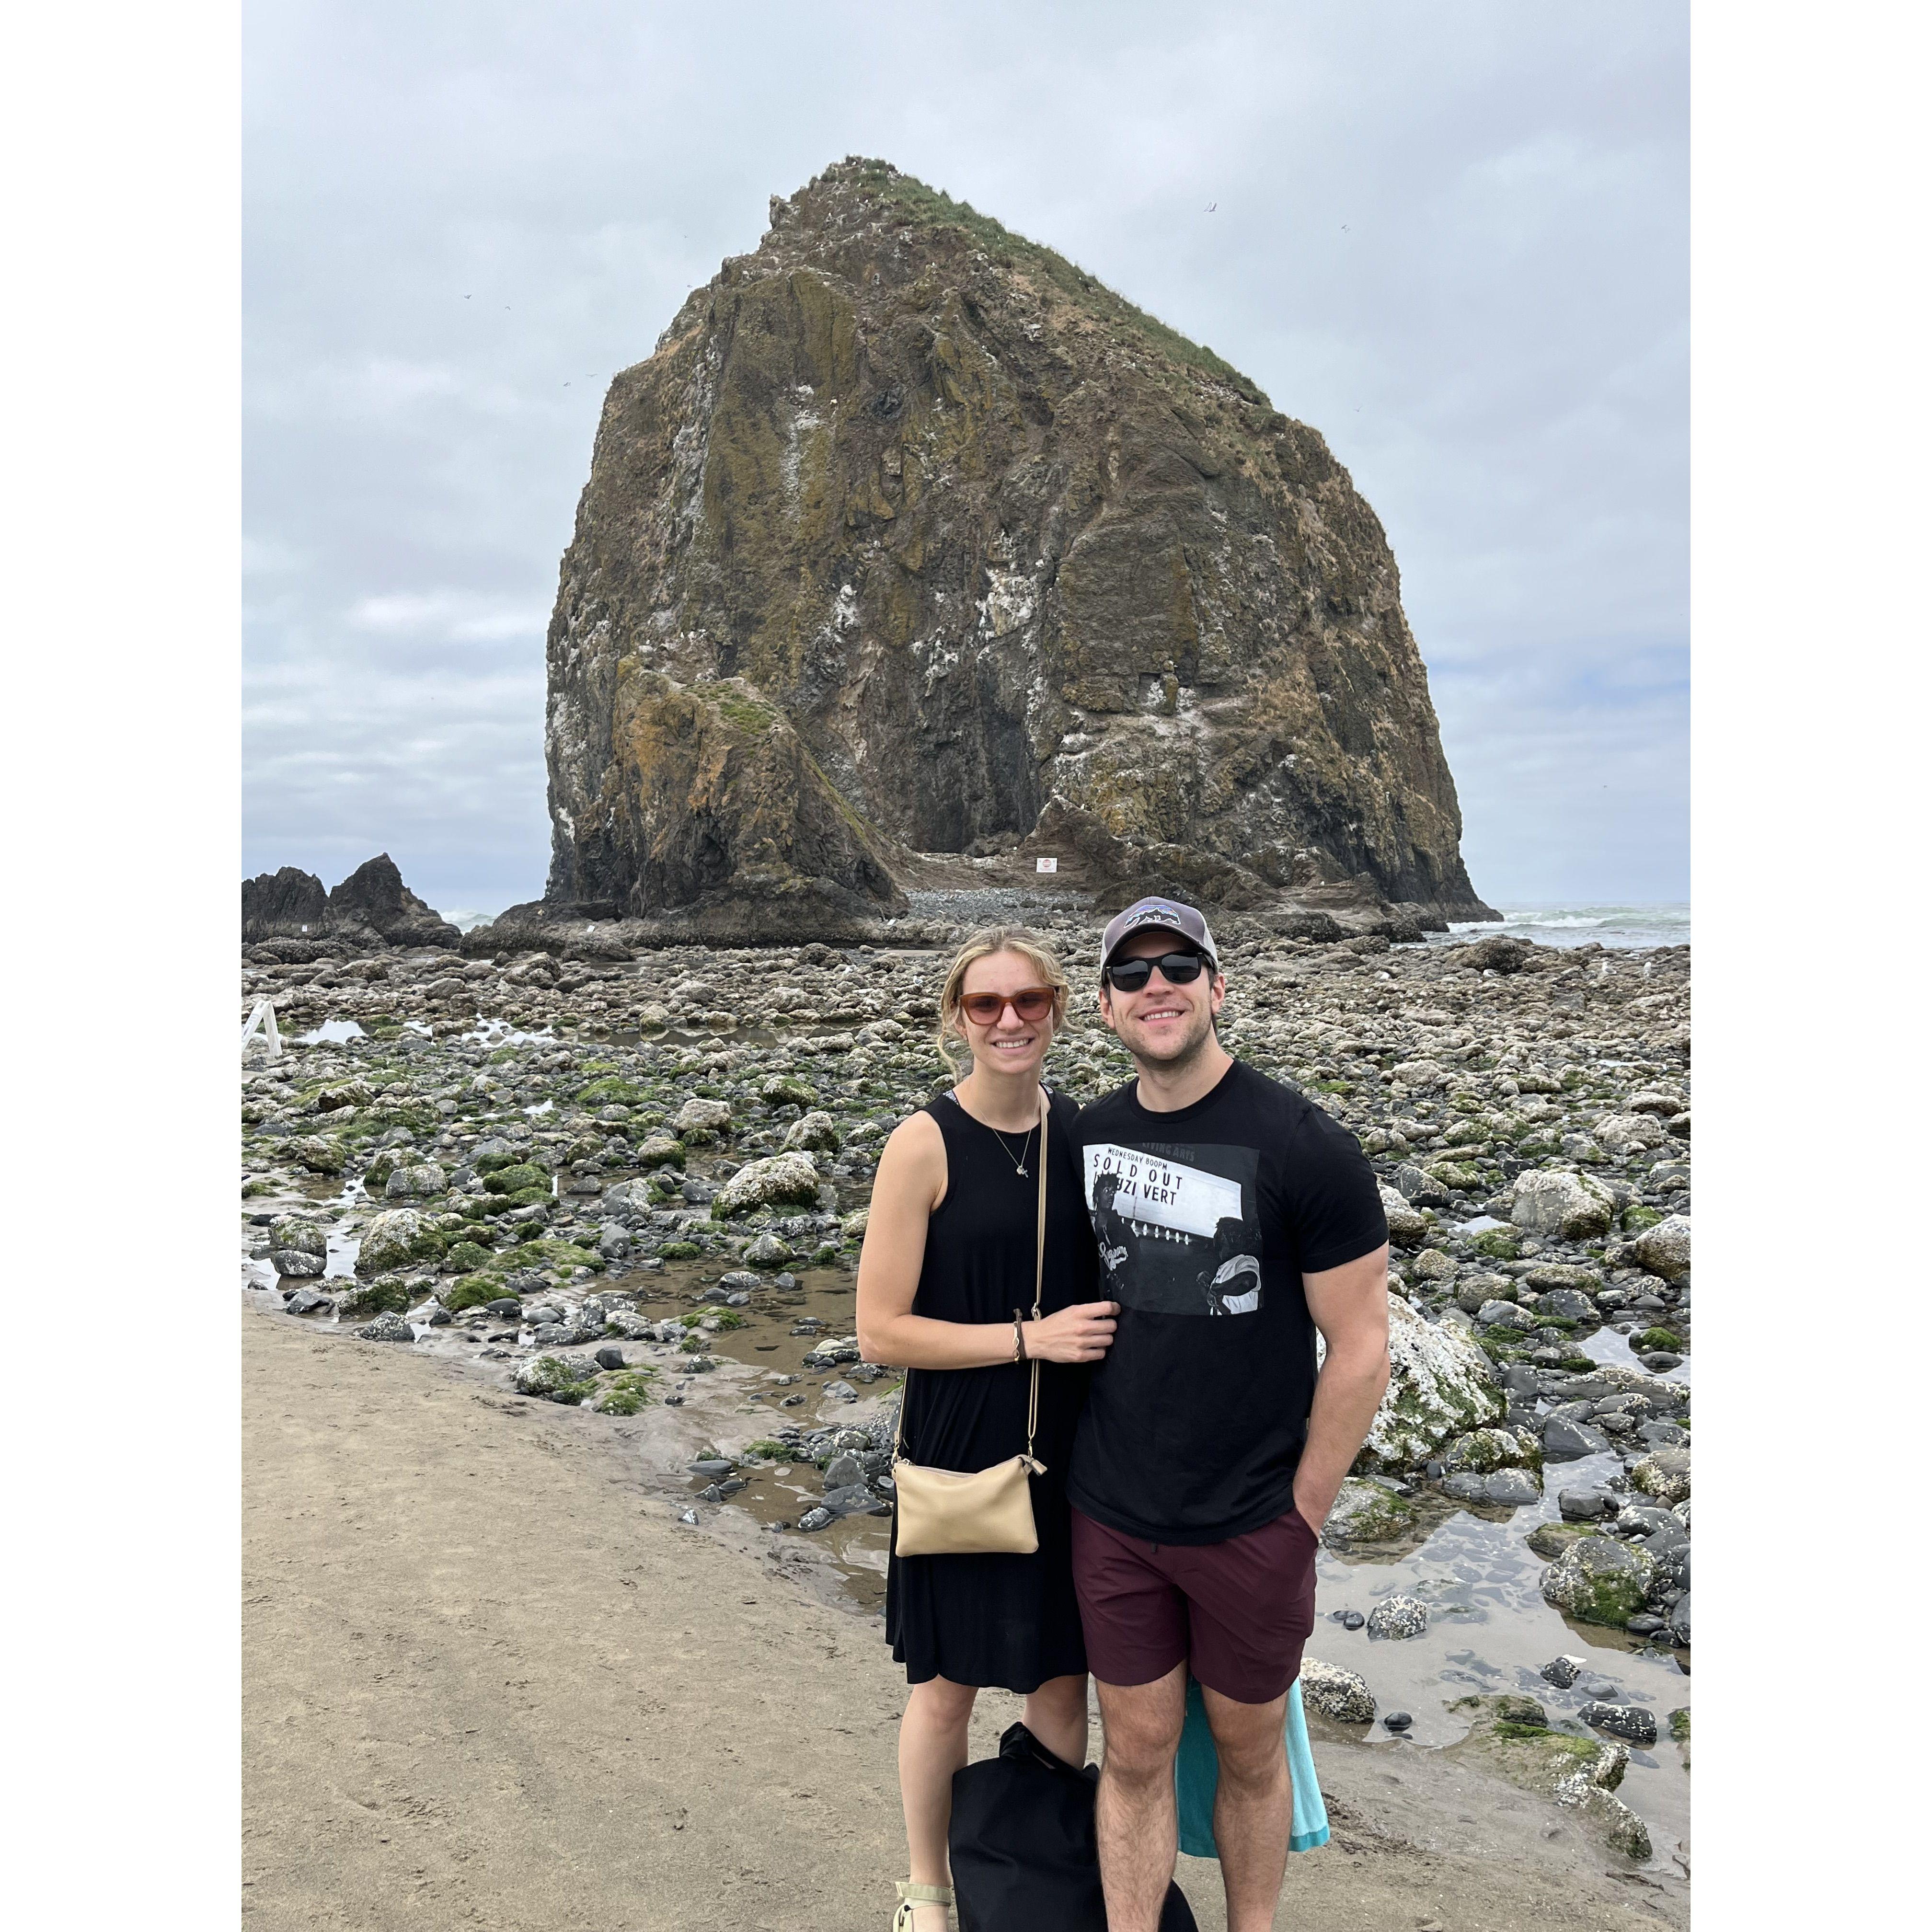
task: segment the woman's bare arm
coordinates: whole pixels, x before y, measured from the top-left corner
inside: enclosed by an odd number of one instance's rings
[[[882,1153],[874,1180],[858,1276],[857,1328],[863,1358],[883,1365],[933,1369],[958,1369],[992,1365],[1013,1359],[1014,1338],[1011,1321],[989,1324],[958,1323],[915,1316],[911,1310],[923,1262],[929,1217],[944,1198],[946,1183],[944,1141],[938,1125],[923,1112],[912,1115],[894,1131]],[[1116,1304],[1099,1302],[1077,1305],[1023,1324],[1027,1352],[1044,1360],[1066,1362],[1098,1360],[1112,1339]],[[1015,1286],[1016,1306],[1031,1302],[1030,1279]]]

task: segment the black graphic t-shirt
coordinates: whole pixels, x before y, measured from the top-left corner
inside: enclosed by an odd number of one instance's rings
[[[1132,1082],[1084,1109],[1076,1124],[1084,1183],[1101,1259],[1101,1294],[1121,1304],[1114,1342],[1094,1372],[1072,1458],[1068,1492],[1078,1509],[1121,1533],[1159,1544],[1202,1544],[1240,1535],[1276,1518],[1292,1506],[1293,1478],[1306,1432],[1316,1378],[1316,1335],[1300,1279],[1368,1255],[1388,1238],[1377,1181],[1354,1137],[1300,1093],[1237,1061],[1209,1094],[1186,1108],[1163,1114],[1141,1106]]]

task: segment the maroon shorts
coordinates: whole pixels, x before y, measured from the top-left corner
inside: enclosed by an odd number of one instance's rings
[[[1157,1545],[1126,1536],[1072,1510],[1072,1559],[1090,1672],[1102,1683],[1126,1687],[1154,1682],[1184,1660],[1200,1683],[1238,1702],[1264,1705],[1283,1695],[1299,1674],[1303,1648],[1314,1627],[1317,1534],[1292,1507],[1284,1515],[1244,1535],[1204,1545]]]

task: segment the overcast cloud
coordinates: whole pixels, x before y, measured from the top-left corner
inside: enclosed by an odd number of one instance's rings
[[[760,236],[767,204],[847,153],[880,156],[1060,251],[1249,374],[1283,410],[1321,429],[1388,530],[1462,803],[1471,878],[1492,902],[1682,898],[1688,895],[1688,53],[1682,4],[1339,0],[1291,5],[668,6],[564,0],[280,3],[249,7],[247,36],[245,859],[250,872],[295,862],[334,882],[380,849],[442,910],[491,910],[540,892],[548,860],[542,760],[543,635],[608,375],[645,357],[686,294]]]

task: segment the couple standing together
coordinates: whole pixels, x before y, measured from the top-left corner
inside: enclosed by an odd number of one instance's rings
[[[1135,1060],[1138,1078],[1084,1109],[1041,1087],[1042,1062],[1065,1019],[1070,986],[1049,952],[1018,928],[976,934],[954,960],[940,1000],[941,1050],[970,1048],[970,1072],[892,1135],[877,1172],[859,1278],[859,1339],[867,1360],[905,1366],[904,1454],[920,1465],[974,1472],[1011,1457],[1028,1432],[1028,1360],[1042,1361],[1033,1493],[1037,1552],[902,1556],[894,1549],[888,1571],[887,1633],[910,1683],[898,1760],[911,1864],[896,1926],[940,1932],[950,1923],[946,1828],[977,1688],[994,1685],[1023,1695],[1028,1729],[1070,1766],[1085,1761],[1089,1671],[1095,1678],[1105,1740],[1095,1820],[1109,1932],[1156,1932],[1178,1851],[1173,1768],[1190,1675],[1200,1683],[1220,1766],[1213,1816],[1232,1932],[1270,1927],[1289,1846],[1292,1800],[1283,1736],[1286,1702],[1313,1623],[1317,1534],[1368,1431],[1388,1379],[1387,1230],[1376,1178],[1354,1138],[1304,1096],[1228,1055],[1215,1032],[1226,980],[1202,914],[1168,899],[1143,899],[1114,919],[1102,938],[1099,1012]],[[1044,1141],[1047,1178],[1042,1312],[1033,1319],[1038,1162]]]

